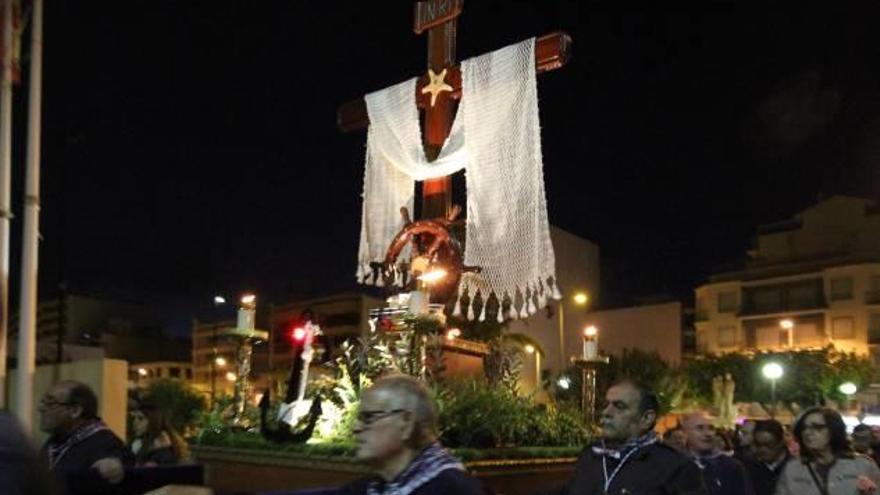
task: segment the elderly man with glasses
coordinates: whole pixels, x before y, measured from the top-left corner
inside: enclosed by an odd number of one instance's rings
[[[435,405],[424,385],[412,377],[401,375],[392,375],[380,379],[369,389],[363,393],[354,429],[354,433],[357,446],[356,457],[368,466],[375,475],[371,478],[357,481],[343,488],[342,493],[349,495],[429,495],[440,494],[477,495],[483,493],[479,482],[467,474],[462,464],[443,449],[437,441],[437,415]]]
[[[97,397],[87,385],[74,381],[61,381],[53,386],[41,399],[38,410],[39,414],[40,429],[51,435],[43,450],[50,469],[67,488],[68,493],[93,493],[101,487],[85,488],[88,481],[96,475],[105,483],[115,484],[123,481],[124,467],[132,464],[133,458],[125,443],[116,436],[97,415]]]

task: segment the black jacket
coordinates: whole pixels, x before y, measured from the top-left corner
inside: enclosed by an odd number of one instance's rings
[[[707,494],[699,469],[693,461],[663,443],[655,443],[642,448],[631,457],[620,469],[609,486],[608,495],[703,495]],[[595,453],[589,447],[577,462],[573,476],[568,485],[556,494],[561,495],[604,495],[605,470],[603,466],[603,456]],[[610,459],[606,461],[609,478],[617,465],[617,461]]]
[[[66,490],[66,494],[92,493],[96,494],[107,492],[112,488],[109,484],[103,483],[97,475],[97,471],[92,469],[92,465],[98,460],[109,457],[114,457],[120,459],[125,467],[131,467],[133,463],[133,455],[127,446],[110,429],[99,431],[71,447],[57,462],[51,469],[53,473]],[[44,456],[48,459],[47,451],[49,443],[43,449]]]
[[[411,495],[483,495],[484,492],[479,481],[463,471],[452,469],[447,469],[411,493]],[[355,481],[343,487],[340,491],[340,495],[366,495],[368,484],[376,478],[369,478]]]
[[[702,461],[701,473],[708,492],[712,495],[754,495],[753,487],[745,468],[738,460],[723,454],[708,460]]]
[[[753,458],[748,461],[744,462],[746,468],[753,486],[755,495],[774,495],[777,482],[786,464],[791,457],[787,452],[783,461],[778,463],[773,470],[764,463]]]

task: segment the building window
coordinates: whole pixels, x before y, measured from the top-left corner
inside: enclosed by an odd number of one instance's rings
[[[839,300],[848,300],[853,298],[853,279],[850,277],[845,277],[841,278],[833,278],[830,282],[830,298],[832,301]]]
[[[855,338],[854,319],[853,317],[838,317],[832,319],[832,338],[836,340],[839,339],[851,339]]]
[[[193,370],[190,368],[186,368],[185,373],[186,379],[191,380],[192,380],[193,376]]]
[[[722,327],[718,329],[718,347],[732,347],[736,345],[736,328],[731,326],[732,327]]]
[[[737,295],[735,291],[727,291],[718,293],[718,313],[732,313],[737,311]]]
[[[180,378],[181,376],[181,369],[178,367],[173,367],[169,368],[169,376],[172,378]]]
[[[872,314],[869,316],[868,333],[868,344],[880,344],[880,314]]]

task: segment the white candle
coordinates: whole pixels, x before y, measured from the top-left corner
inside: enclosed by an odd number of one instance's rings
[[[597,342],[593,339],[585,338],[583,347],[584,359],[590,360],[598,357],[598,351]]]

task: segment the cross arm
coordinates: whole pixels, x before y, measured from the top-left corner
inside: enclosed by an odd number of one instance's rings
[[[540,37],[536,40],[535,51],[536,72],[541,73],[557,69],[565,65],[570,58],[572,41],[569,35],[562,31],[556,31]],[[337,112],[337,125],[343,133],[366,128],[369,123],[365,103],[362,97],[340,105]],[[453,91],[445,94],[454,99],[458,99],[461,95],[461,78],[460,67],[450,67],[445,81],[453,87]],[[430,96],[421,94],[421,90],[427,82],[427,77],[423,76],[417,81],[416,94],[417,107],[422,108],[429,106]]]

